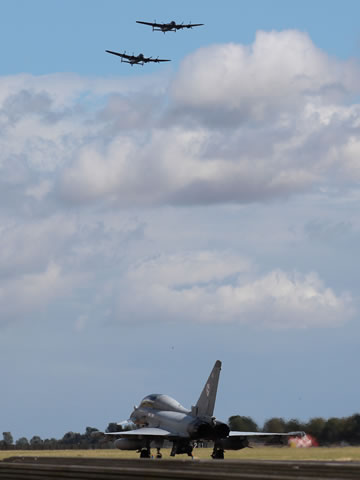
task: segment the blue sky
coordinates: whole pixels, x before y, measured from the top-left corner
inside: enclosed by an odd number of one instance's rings
[[[295,29],[308,32],[315,44],[332,55],[346,58],[360,55],[360,38],[357,21],[360,8],[357,0],[346,0],[342,2],[334,0],[305,0],[301,2],[282,0],[269,1],[263,0],[246,1],[228,0],[221,2],[194,1],[171,2],[164,0],[126,2],[117,0],[107,0],[103,2],[78,0],[74,2],[67,0],[35,0],[31,2],[24,0],[4,1],[1,23],[1,75],[29,72],[35,74],[44,74],[60,72],[75,72],[88,75],[124,75],[134,73],[103,53],[105,49],[144,53],[149,56],[161,55],[173,59],[172,68],[176,68],[183,57],[198,47],[215,43],[236,42],[251,44],[257,30],[272,30]],[[152,34],[151,30],[136,24],[135,20],[155,21],[163,22],[174,20],[181,22],[205,23],[206,27],[170,35]],[[158,69],[156,65],[145,71]]]
[[[224,421],[232,414],[249,415],[260,423],[273,416],[302,419],[350,415],[358,411],[359,315],[358,275],[360,150],[360,71],[359,2],[226,1],[222,2],[20,1],[2,2],[0,91],[0,359],[2,366],[1,431],[11,431],[15,438],[24,436],[60,437],[69,430],[83,432],[88,425],[103,429],[109,422],[127,419],[133,405],[150,392],[171,394],[187,407],[196,401],[215,359],[224,361],[215,414]],[[173,59],[170,64],[132,67],[105,53],[105,48]],[[164,35],[136,24],[136,20],[206,23],[201,28]]]

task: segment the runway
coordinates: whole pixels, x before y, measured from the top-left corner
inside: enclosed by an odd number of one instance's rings
[[[295,462],[232,460],[150,460],[146,459],[140,460],[83,458],[37,457],[12,457],[0,462],[0,479],[27,479],[31,480],[58,479],[86,479],[103,480],[118,479],[125,480],[142,479],[185,480],[232,479],[255,480],[281,480],[334,479],[343,480],[360,478],[360,462],[314,462],[300,461]]]

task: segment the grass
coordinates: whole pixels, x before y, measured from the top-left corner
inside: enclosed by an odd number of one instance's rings
[[[360,447],[315,447],[306,449],[283,447],[255,447],[252,449],[245,449],[238,451],[228,451],[224,454],[226,459],[278,460],[293,460],[356,461],[360,461]],[[19,450],[5,451],[0,451],[0,460],[13,456],[35,456],[68,457],[116,458],[138,458],[139,454],[134,451],[120,451],[113,448],[108,450],[50,450],[28,451]],[[194,457],[202,459],[210,459],[211,449],[194,449]],[[170,459],[170,449],[162,449],[163,458]],[[181,455],[174,457],[177,459],[191,459],[185,455]],[[156,451],[152,450],[153,454]]]

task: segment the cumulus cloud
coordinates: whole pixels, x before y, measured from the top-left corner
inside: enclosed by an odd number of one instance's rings
[[[351,297],[328,288],[316,273],[301,274],[272,266],[264,273],[256,273],[251,261],[236,254],[207,251],[184,254],[166,245],[167,254],[141,263],[133,260],[164,251],[148,244],[134,253],[129,246],[145,240],[145,227],[138,218],[130,225],[121,225],[122,213],[150,207],[263,203],[318,189],[356,191],[360,178],[359,145],[360,107],[354,100],[359,91],[360,77],[358,64],[332,58],[315,46],[307,34],[295,31],[258,32],[252,45],[231,44],[213,45],[197,50],[187,57],[173,76],[87,78],[72,74],[0,77],[0,267],[0,302],[5,316],[26,310],[36,311],[43,289],[45,304],[54,302],[66,292],[66,284],[78,283],[93,292],[94,301],[104,309],[117,311],[113,304],[121,302],[116,314],[137,319],[149,311],[152,317],[188,318],[193,321],[234,323],[251,322],[257,325],[290,326],[337,325],[351,316]],[[90,318],[89,309],[75,313],[77,319]],[[5,298],[13,299],[14,310],[10,311]],[[104,279],[101,288],[91,276]],[[138,298],[135,309],[131,298]],[[81,330],[82,320],[75,324]]]
[[[360,122],[360,106],[351,101],[359,90],[360,70],[358,64],[332,58],[315,46],[307,34],[296,31],[258,32],[252,45],[231,44],[213,45],[197,50],[186,58],[172,78],[158,76],[127,78],[88,78],[75,75],[53,75],[37,77],[22,75],[0,78],[0,163],[2,191],[6,191],[1,208],[6,208],[6,197],[15,197],[20,208],[29,201],[29,191],[34,200],[52,198],[60,204],[79,205],[99,203],[121,206],[176,205],[264,202],[310,191],[325,184],[352,185],[360,179],[358,130]]]
[[[336,61],[316,47],[307,34],[293,30],[278,32],[257,32],[253,45],[229,44],[215,45],[202,48],[187,57],[183,62],[179,72],[172,85],[172,93],[180,108],[190,108],[192,114],[202,114],[202,120],[221,124],[224,120],[224,112],[230,116],[230,121],[234,121],[235,113],[242,122],[271,120],[296,108],[302,108],[304,102],[328,103],[343,99],[346,95],[358,90],[359,69],[355,64]]]
[[[72,164],[64,170],[61,187],[64,197],[79,201],[83,199],[114,201],[121,205],[136,204],[179,204],[244,203],[274,199],[308,191],[323,183],[350,182],[359,177],[357,157],[356,131],[359,123],[359,105],[348,105],[352,95],[359,90],[360,68],[355,63],[339,61],[330,57],[314,45],[308,35],[295,31],[279,32],[259,32],[252,46],[234,44],[214,45],[198,50],[186,58],[171,83],[168,106],[159,101],[158,110],[154,104],[152,122],[148,102],[144,102],[145,112],[142,124],[136,111],[131,113],[131,104],[115,97],[98,118],[105,118],[120,130],[114,139],[109,140],[107,147],[96,141],[79,151]],[[124,111],[129,121],[125,127]]]
[[[75,310],[80,309],[80,317],[88,311],[92,301],[101,303],[102,308],[106,309],[107,296],[102,296],[100,301],[97,296],[107,282],[112,282],[114,276],[119,276],[126,265],[125,256],[136,249],[137,244],[142,242],[144,225],[135,218],[124,216],[92,213],[88,215],[67,212],[19,220],[0,215],[0,310],[0,325],[13,320],[18,321],[32,319],[40,311],[57,304],[60,300],[67,298],[66,305],[72,305],[75,315],[79,314]],[[85,291],[90,292],[91,300],[84,296]]]
[[[140,312],[146,310],[148,319],[152,321],[215,324],[248,324],[256,327],[275,328],[306,328],[340,326],[352,317],[353,311],[352,297],[347,293],[336,294],[333,290],[325,286],[317,274],[313,272],[306,274],[276,270],[261,274],[256,272],[248,260],[235,255],[205,251],[193,253],[164,256],[147,260],[133,267],[126,276],[127,298],[121,297],[121,315],[127,314],[135,321],[141,317]],[[126,298],[138,300],[134,303],[128,302]]]
[[[30,317],[35,313],[45,310],[51,302],[70,293],[72,288],[79,282],[74,276],[69,276],[63,273],[60,266],[53,262],[51,262],[46,266],[45,270],[34,273],[27,273],[12,277],[5,282],[0,281],[0,295],[1,323],[5,323],[15,319],[21,319],[25,320]]]

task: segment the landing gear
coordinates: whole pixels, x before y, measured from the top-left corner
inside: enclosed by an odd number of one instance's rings
[[[174,442],[172,448],[170,455],[170,456],[174,456],[177,454],[187,454],[187,455],[192,457],[193,446],[191,443],[185,442]]]
[[[162,457],[162,455],[160,451],[160,448],[157,448],[157,453],[156,457],[157,459],[161,459]]]
[[[150,448],[142,448],[140,452],[140,458],[151,458]]]
[[[215,445],[212,453],[211,456],[214,459],[224,459],[224,450],[221,448],[215,447]]]

